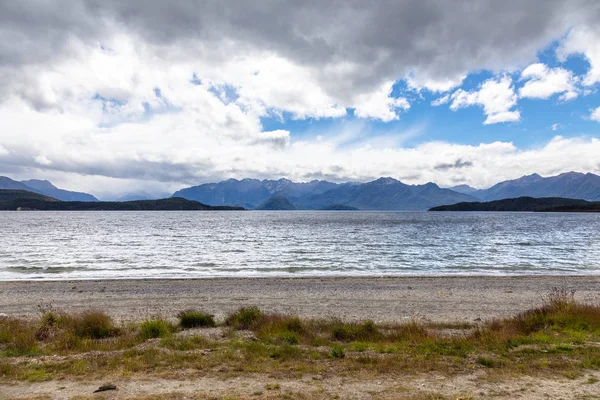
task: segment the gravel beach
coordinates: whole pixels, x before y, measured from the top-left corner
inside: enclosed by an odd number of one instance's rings
[[[483,320],[513,314],[541,304],[543,295],[555,287],[575,290],[577,300],[600,303],[600,276],[487,277],[412,277],[284,278],[226,278],[171,280],[160,279],[144,280],[44,281],[22,281],[0,282],[0,314],[31,317],[37,314],[39,305],[51,305],[58,309],[70,312],[93,308],[103,310],[119,321],[134,321],[156,315],[173,318],[178,311],[191,308],[201,309],[214,314],[218,318],[222,318],[228,313],[242,306],[255,305],[266,311],[293,314],[309,318],[335,317],[350,320],[372,319],[378,322],[399,322],[414,318],[438,322]]]

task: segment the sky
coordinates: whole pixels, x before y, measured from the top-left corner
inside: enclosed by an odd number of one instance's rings
[[[64,189],[85,191],[107,199],[129,193],[167,194],[183,187],[233,178],[351,181],[368,181],[387,175],[412,185],[433,181],[443,187],[466,184],[479,188],[532,173],[548,176],[570,171],[600,173],[600,2],[580,0],[516,0],[399,1],[235,0],[219,1],[105,0],[99,1],[23,0],[0,2],[0,174],[16,179],[48,179]]]

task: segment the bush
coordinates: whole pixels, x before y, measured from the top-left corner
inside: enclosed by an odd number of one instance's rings
[[[554,311],[569,311],[572,307],[576,305],[575,298],[575,290],[571,290],[563,288],[553,287],[545,296],[541,296],[545,304],[545,305]]]
[[[375,340],[381,336],[374,323],[375,322],[369,320],[361,324],[346,324],[339,322],[333,324],[331,332],[332,336],[335,340],[346,341],[351,341],[360,340],[364,341]]]
[[[143,337],[147,339],[160,338],[164,338],[170,336],[173,329],[170,323],[160,319],[143,322],[140,326],[141,331]]]
[[[178,316],[180,322],[179,323],[180,326],[185,329],[203,327],[214,327],[216,324],[212,315],[197,311],[191,310],[187,310],[179,313]]]
[[[0,349],[5,349],[8,355],[22,355],[35,353],[37,349],[35,332],[36,332],[34,324],[28,321],[16,319],[17,318],[0,317]]]
[[[299,342],[299,341],[296,333],[288,331],[287,332],[283,332],[280,337],[285,342],[292,345],[300,343]]]
[[[118,329],[115,327],[111,318],[103,312],[90,310],[91,311],[85,311],[73,317],[71,321],[72,327],[75,335],[81,338],[100,339],[114,336],[118,334]]]
[[[343,347],[338,345],[334,346],[333,346],[330,351],[330,355],[334,358],[344,358],[345,356],[345,351]]]
[[[493,368],[495,365],[495,363],[493,359],[487,357],[479,356],[476,360],[477,364],[481,365],[488,368]]]
[[[258,322],[265,316],[258,308],[253,306],[254,307],[244,307],[240,309],[236,312],[230,315],[225,321],[226,325],[234,328],[239,330],[250,329],[257,326]]]
[[[36,339],[43,341],[60,334],[72,336],[75,338],[90,339],[101,339],[115,336],[119,334],[119,330],[115,327],[111,318],[103,312],[94,310],[88,310],[80,313],[71,315],[52,311],[46,311],[42,313],[40,320],[40,325],[36,333]]]

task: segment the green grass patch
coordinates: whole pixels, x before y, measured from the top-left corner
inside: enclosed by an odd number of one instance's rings
[[[160,319],[146,321],[141,323],[140,328],[142,337],[146,339],[161,338],[165,338],[169,337],[174,330],[174,328],[171,324],[164,320]]]

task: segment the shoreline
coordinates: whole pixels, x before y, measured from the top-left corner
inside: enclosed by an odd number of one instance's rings
[[[413,319],[420,319],[435,322],[471,322],[477,319],[485,320],[513,315],[541,304],[543,296],[554,287],[575,290],[578,301],[600,304],[600,275],[570,275],[566,276],[432,276],[390,277],[338,277],[216,278],[157,278],[100,280],[0,281],[0,313],[12,316],[31,317],[38,315],[39,306],[51,306],[59,310],[74,312],[90,309],[102,309],[118,321],[135,321],[155,315],[172,318],[183,309],[198,309],[214,314],[218,320],[241,306],[255,305],[265,311],[297,315],[304,318],[339,318],[345,320],[373,320],[377,322],[401,322]]]

